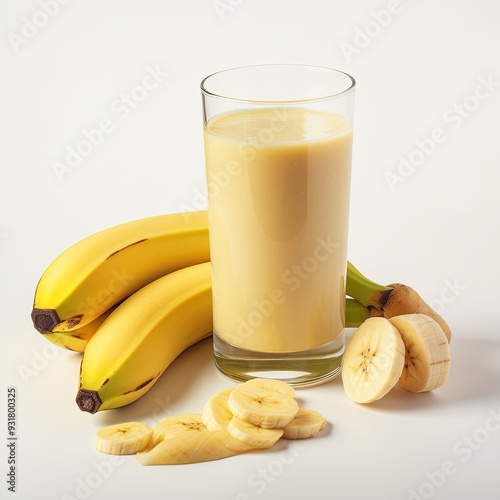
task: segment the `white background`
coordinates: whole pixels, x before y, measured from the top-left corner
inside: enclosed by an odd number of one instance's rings
[[[3,401],[9,386],[18,387],[18,493],[10,494],[2,478],[1,497],[46,500],[77,498],[106,499],[294,499],[488,499],[498,498],[500,445],[500,346],[495,301],[498,272],[500,65],[500,4],[494,0],[219,0],[106,0],[22,0],[3,0],[0,9],[0,96],[1,108],[0,283]],[[396,390],[371,407],[357,406],[344,396],[340,379],[298,393],[304,405],[322,411],[331,425],[315,439],[216,462],[177,467],[142,467],[130,456],[113,465],[94,449],[94,433],[102,425],[131,420],[155,421],[168,414],[199,411],[207,398],[220,388],[233,385],[212,367],[210,339],[182,354],[146,396],[130,407],[93,415],[80,412],[75,403],[80,355],[53,348],[32,328],[30,316],[34,290],[42,271],[57,254],[84,236],[114,224],[151,215],[206,207],[199,81],[212,72],[234,66],[272,62],[317,64],[348,71],[357,81],[349,257],[367,276],[382,283],[403,282],[412,286],[446,318],[453,330],[451,375],[447,384],[433,394],[412,395]],[[53,168],[103,120],[109,129],[80,163],[65,172]],[[155,71],[158,81],[155,89],[137,90],[148,71]],[[7,448],[2,446],[0,469],[3,479],[7,471]],[[141,101],[124,106],[122,95],[134,93]],[[0,435],[6,435],[6,402],[2,414]],[[401,169],[404,158],[414,165]]]

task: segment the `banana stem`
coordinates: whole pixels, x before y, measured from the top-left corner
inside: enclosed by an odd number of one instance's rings
[[[76,398],[76,402],[80,409],[87,412],[93,414],[97,412],[102,404],[102,402],[97,391],[80,388],[77,394]]]
[[[449,342],[451,338],[451,331],[445,320],[433,309],[425,302],[415,290],[404,284],[396,283],[385,286],[376,283],[370,280],[359,272],[349,261],[347,265],[346,290],[346,295],[354,299],[367,309],[369,316],[381,316],[388,318],[400,315],[418,313],[424,314],[432,318],[440,325],[447,337]]]
[[[346,300],[345,325],[346,329],[347,328],[359,327],[364,321],[370,317],[370,310],[354,299],[347,297]]]
[[[359,271],[352,263],[348,261],[347,266],[346,289],[346,294],[350,297],[356,299],[359,303],[365,307],[374,307],[381,310],[386,298],[391,293],[392,288],[378,284],[370,280]]]

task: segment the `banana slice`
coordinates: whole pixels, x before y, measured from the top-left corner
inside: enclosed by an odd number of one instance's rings
[[[293,387],[285,382],[280,380],[260,378],[255,378],[249,380],[245,382],[245,385],[262,389],[270,390],[275,391],[294,397],[295,395],[295,391]]]
[[[146,449],[149,445],[153,435],[153,429],[141,422],[127,422],[109,426],[98,430],[96,434],[96,447],[99,452],[115,455],[131,455]]]
[[[201,415],[204,425],[210,430],[226,429],[233,416],[228,406],[228,400],[229,396],[233,390],[233,388],[229,388],[220,391],[210,398],[207,401],[204,407]]]
[[[319,412],[304,408],[300,408],[297,414],[289,424],[283,428],[283,438],[288,439],[305,439],[313,437],[321,431],[326,426],[327,420]]]
[[[230,436],[226,430],[207,431],[203,432],[192,431],[183,433],[164,440],[159,443],[149,451],[137,453],[136,457],[142,465],[167,465],[188,464],[222,459],[237,455],[243,450],[235,450],[228,447],[228,440],[233,443],[236,441]]]
[[[450,353],[449,344],[445,333],[439,324],[433,319],[423,314],[416,313],[397,316],[389,319],[392,325],[396,327],[400,334],[405,345],[406,353],[404,367],[397,386],[407,391],[419,393],[433,390],[442,386],[448,378],[450,367]]]
[[[374,317],[366,320],[354,333],[345,350],[342,371],[342,379],[345,392],[348,397],[358,403],[369,403],[379,399],[388,393],[397,383],[401,375],[405,360],[405,347],[400,334],[390,321],[381,317]]]
[[[162,441],[187,432],[193,432],[197,434],[208,431],[207,427],[204,425],[201,414],[182,414],[169,416],[159,421],[153,429],[152,442],[153,446],[155,446]]]
[[[282,436],[284,432],[282,428],[264,428],[253,424],[247,421],[241,419],[235,416],[231,420],[227,428],[227,432],[234,438],[248,445],[253,448],[262,449],[266,449],[272,447]]]
[[[285,427],[294,417],[297,413],[299,408],[295,399],[288,395],[276,391],[250,386],[245,383],[236,387],[229,396],[228,401],[228,406],[233,415],[243,420],[251,423],[257,426],[268,429]]]

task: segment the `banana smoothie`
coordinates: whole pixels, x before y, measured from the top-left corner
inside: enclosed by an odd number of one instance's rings
[[[209,216],[214,308],[214,334],[233,346],[247,350],[271,353],[289,353],[317,348],[328,344],[341,334],[344,328],[345,301],[346,248],[349,202],[352,136],[352,129],[342,117],[314,109],[269,107],[223,113],[214,117],[205,125],[205,149],[208,185],[213,188],[209,198]]]

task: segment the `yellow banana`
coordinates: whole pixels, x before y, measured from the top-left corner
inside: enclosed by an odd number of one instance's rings
[[[168,214],[136,220],[108,228],[79,241],[59,255],[48,267],[42,275],[35,292],[32,320],[36,329],[42,333],[72,331],[91,322],[109,309],[152,281],[166,274],[191,265],[210,261],[207,211],[185,213]]]
[[[207,262],[179,269],[150,283],[132,295],[116,308],[88,342],[81,362],[80,387],[76,401],[81,410],[91,412],[120,407],[134,402],[147,392],[170,364],[185,350],[195,343],[212,334],[211,265]]]

